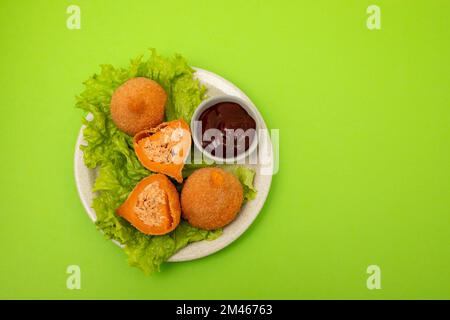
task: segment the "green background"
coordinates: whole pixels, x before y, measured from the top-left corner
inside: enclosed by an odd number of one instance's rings
[[[1,183],[0,221],[0,298],[141,298],[145,299],[248,298],[450,298],[450,36],[450,1],[253,1],[1,1],[0,10]],[[129,59],[145,52],[152,46],[165,56],[180,52],[194,65],[213,71],[232,81],[247,93],[259,108],[269,127],[280,129],[280,167],[263,210],[249,230],[237,241],[217,254],[192,262],[165,264],[160,273],[149,278],[127,264],[125,254],[97,231],[85,213],[77,194],[73,171],[74,146],[80,126],[81,112],[74,108],[74,96],[82,91],[82,82],[102,64],[126,65]],[[66,267],[71,264],[80,265],[82,273],[82,290],[66,289]],[[366,27],[366,7],[375,3],[381,7],[381,30],[370,31]],[[382,275],[382,290],[368,290],[366,268],[372,264],[380,265]],[[81,30],[68,30],[66,8],[71,3],[81,7]]]

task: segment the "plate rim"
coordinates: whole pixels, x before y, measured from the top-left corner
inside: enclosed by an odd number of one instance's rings
[[[203,240],[189,244],[170,257],[167,262],[179,262],[199,259],[213,254],[225,248],[239,238],[253,223],[263,208],[271,188],[272,180],[272,175],[267,175],[266,189],[259,201],[256,205],[255,211],[248,219],[245,225],[237,229],[234,233],[228,234],[225,240],[223,234],[218,238],[214,240]],[[86,125],[82,125],[79,131],[76,142],[74,156],[74,172],[77,191],[84,208],[91,221],[95,224],[97,218],[95,211],[91,206],[88,199],[85,195],[82,189],[81,176],[80,168],[84,168],[84,170],[97,170],[95,169],[87,168],[84,163],[82,150],[80,148],[84,141],[83,131]],[[258,120],[262,124],[261,128],[268,130],[267,126],[257,107],[245,93],[235,85],[226,79],[210,71],[196,67],[192,67],[195,71],[193,75],[201,84],[202,80],[198,78],[204,75],[222,83],[222,89],[225,83],[234,93],[226,93],[224,94],[237,96],[247,101],[255,110],[259,118]],[[199,254],[182,254],[183,250],[193,245],[204,242],[216,244],[209,249],[204,251]],[[270,149],[271,162],[269,167],[273,170],[274,163],[274,158],[272,141],[269,138],[267,142]],[[117,246],[124,247],[118,241],[111,239]],[[96,195],[91,190],[92,198]],[[93,116],[89,114],[87,120]]]

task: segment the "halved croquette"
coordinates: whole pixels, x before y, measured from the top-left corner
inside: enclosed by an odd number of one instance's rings
[[[158,127],[140,132],[135,135],[133,141],[135,152],[142,165],[151,171],[165,174],[173,178],[180,183],[183,181],[182,172],[186,158],[188,157],[191,146],[191,135],[189,126],[183,119],[176,120],[162,123]]]
[[[178,192],[173,184],[165,175],[159,174],[153,174],[140,181],[129,195],[125,202],[116,210],[117,214],[125,219],[129,222],[137,229],[143,233],[149,235],[163,235],[175,229],[178,225],[180,221],[180,216],[181,212]]]

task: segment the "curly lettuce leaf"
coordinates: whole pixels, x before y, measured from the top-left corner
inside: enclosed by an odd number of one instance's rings
[[[233,166],[235,167],[231,168],[231,172],[238,178],[242,185],[244,190],[244,199],[245,201],[252,200],[256,197],[257,192],[254,186],[254,184],[255,170],[249,168],[244,166]]]
[[[93,207],[97,215],[96,225],[108,238],[116,240],[124,245],[130,265],[137,266],[147,274],[151,274],[159,269],[160,265],[177,251],[191,242],[206,239],[212,239],[220,235],[220,231],[209,232],[195,228],[184,222],[170,234],[162,236],[146,236],[135,229],[126,221],[115,214],[115,210],[127,197],[137,183],[151,173],[140,164],[134,152],[132,144],[132,138],[117,129],[111,118],[109,107],[111,97],[116,88],[129,79],[140,76],[150,78],[161,84],[169,96],[166,107],[166,119],[170,120],[182,118],[189,123],[192,113],[204,97],[205,91],[193,77],[193,71],[181,56],[176,56],[172,59],[163,58],[152,51],[150,58],[146,61],[142,57],[132,60],[128,68],[115,68],[110,65],[102,65],[100,73],[92,76],[84,83],[85,89],[77,99],[76,106],[92,114],[94,118],[89,121],[84,118],[84,138],[88,144],[81,146],[84,156],[84,161],[86,166],[93,169],[98,167],[98,173],[93,190],[98,193],[93,202]]]
[[[203,240],[213,240],[220,236],[223,231],[220,229],[212,231],[201,230],[193,227],[183,220],[182,220],[179,225],[174,231],[167,235],[159,236],[153,236],[152,241],[148,241],[148,237],[140,232],[134,239],[132,245],[127,245],[124,249],[129,258],[129,265],[140,268],[147,275],[149,275],[160,270],[160,265],[165,261],[171,257],[174,253],[188,245],[190,243]]]

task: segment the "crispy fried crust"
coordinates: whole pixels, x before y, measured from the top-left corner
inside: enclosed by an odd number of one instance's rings
[[[133,135],[142,130],[154,127],[162,123],[164,116],[165,104],[167,100],[167,95],[162,87],[154,81],[143,77],[139,77],[130,79],[119,87],[114,93],[112,97],[110,106],[112,119],[118,128],[128,134]]]
[[[129,195],[127,199],[116,211],[118,215],[124,218],[128,221],[137,229],[143,233],[149,235],[162,235],[170,232],[176,228],[180,221],[181,210],[178,192],[173,184],[165,175],[159,174],[153,174],[141,180]]]
[[[242,186],[236,177],[230,173],[218,168],[204,168],[195,171],[186,181],[181,194],[181,198],[182,216],[193,226],[201,229],[212,230],[223,227],[234,220],[242,205],[243,201],[243,190]]]
[[[173,178],[180,183],[183,181],[182,172],[184,165],[184,160],[188,157],[191,146],[191,135],[189,126],[183,119],[161,123],[158,127],[151,129],[142,131],[136,134],[133,139],[133,143],[136,155],[143,166],[152,171],[165,174]]]

